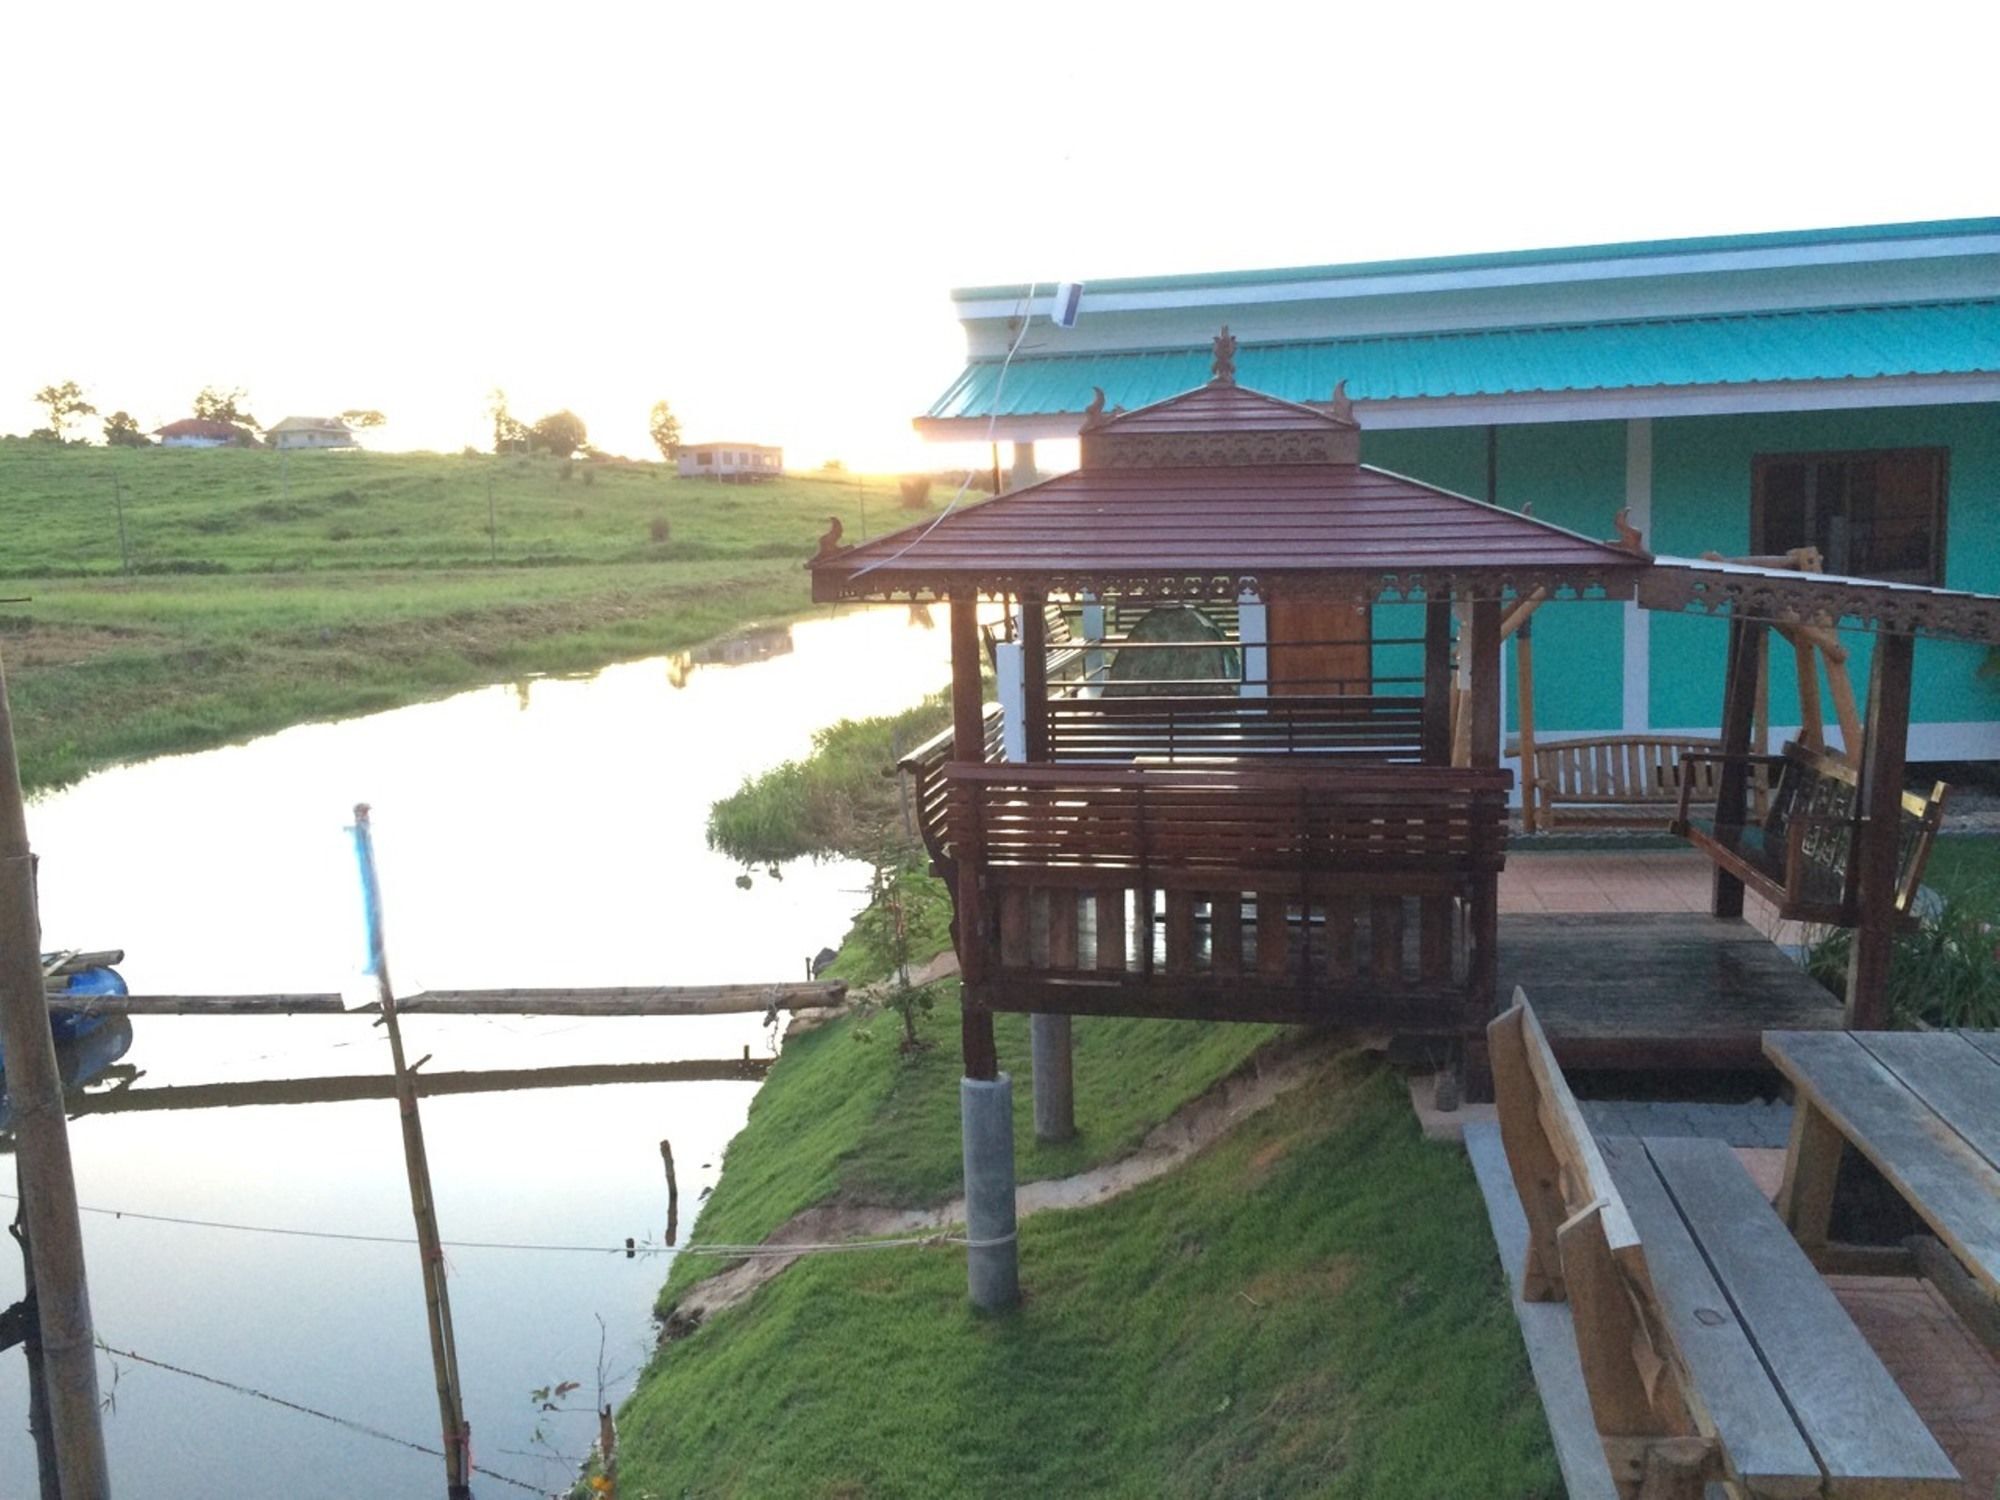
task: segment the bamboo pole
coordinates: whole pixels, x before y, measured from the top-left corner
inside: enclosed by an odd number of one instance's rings
[[[9,1229],[18,1244],[23,1264],[23,1288],[21,1306],[26,1315],[20,1335],[27,1370],[29,1432],[36,1449],[39,1500],[62,1500],[53,1437],[50,1428],[47,1390],[43,1371],[36,1304],[32,1250],[25,1222],[25,1184],[17,1160],[16,1167],[16,1217]]]
[[[49,1420],[64,1500],[102,1500],[111,1493],[99,1405],[95,1344],[72,1163],[58,1065],[45,1002],[32,852],[29,845],[4,673],[0,667],[0,1045],[5,1055],[5,1081],[11,1102],[24,1219],[31,1251]]]
[[[368,804],[356,805],[354,830],[367,910],[371,967],[376,977],[382,1022],[388,1034],[401,1121],[407,1175],[423,1270],[424,1286],[446,1466],[447,1500],[470,1500],[470,1430],[464,1414],[444,1263],[415,1089],[405,1056],[383,938],[382,907],[374,857]]]

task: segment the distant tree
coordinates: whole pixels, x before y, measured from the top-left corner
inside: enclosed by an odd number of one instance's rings
[[[340,420],[352,429],[364,429],[378,427],[385,424],[387,419],[383,412],[373,409],[347,409],[340,414]]]
[[[193,415],[198,418],[223,422],[254,431],[262,426],[243,406],[247,401],[247,393],[239,387],[225,391],[215,386],[206,386],[196,397],[193,406]]]
[[[96,414],[96,408],[87,401],[80,386],[74,380],[46,386],[35,394],[34,400],[48,409],[50,421],[47,428],[37,429],[34,436],[50,435],[57,441],[65,441],[69,427],[79,418]]]
[[[665,399],[654,402],[651,409],[649,423],[649,432],[664,459],[670,461],[676,458],[681,441],[680,425]]]
[[[487,412],[493,423],[493,449],[496,454],[528,451],[530,434],[528,427],[510,414],[505,391],[496,387],[489,394],[487,401]]]
[[[568,458],[586,443],[587,431],[585,423],[573,413],[565,409],[545,416],[536,422],[531,430],[532,445],[535,449],[548,452],[559,458]]]
[[[122,409],[113,413],[105,419],[103,426],[106,445],[120,447],[143,447],[151,445],[151,441],[133,417]]]

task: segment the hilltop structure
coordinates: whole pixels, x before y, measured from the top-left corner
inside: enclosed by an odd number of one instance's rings
[[[271,445],[283,450],[302,449],[341,449],[358,447],[354,434],[344,422],[336,418],[288,416],[267,430],[267,437]]]

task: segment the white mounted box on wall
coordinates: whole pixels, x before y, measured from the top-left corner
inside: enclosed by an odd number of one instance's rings
[[[1074,327],[1077,322],[1083,285],[1075,282],[1060,282],[1056,287],[1050,313],[1051,322],[1056,326],[1067,329]]]

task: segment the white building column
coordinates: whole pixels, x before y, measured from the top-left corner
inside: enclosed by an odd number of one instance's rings
[[[1009,490],[1016,490],[1038,482],[1039,477],[1036,466],[1034,446],[1032,441],[1021,439],[1013,442],[1013,458],[1009,476]]]
[[[1091,698],[1101,696],[1103,689],[1102,680],[1108,664],[1105,651],[1088,649],[1089,643],[1100,643],[1105,639],[1106,610],[1098,596],[1092,593],[1084,593],[1079,626],[1081,638],[1086,644],[1083,658],[1084,678],[1077,691],[1079,697]]]
[[[1650,728],[1650,613],[1631,600],[1623,605],[1623,668],[1622,731],[1629,734],[1642,733]],[[1652,492],[1653,454],[1651,418],[1635,418],[1626,422],[1625,506],[1628,523],[1641,534],[1650,550],[1652,543]]]
[[[1250,697],[1269,696],[1268,641],[1268,624],[1267,607],[1256,594],[1246,590],[1238,596],[1239,642],[1242,652],[1242,680],[1239,696]]]

